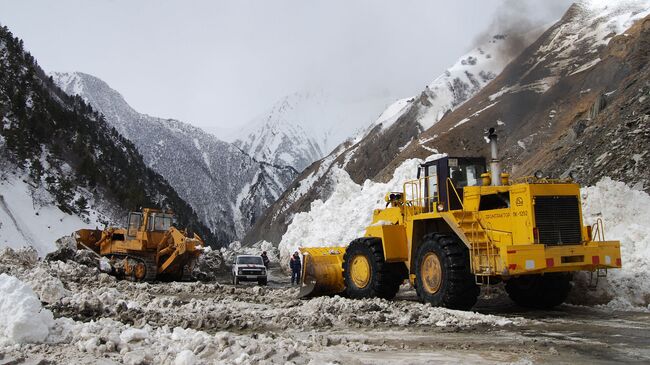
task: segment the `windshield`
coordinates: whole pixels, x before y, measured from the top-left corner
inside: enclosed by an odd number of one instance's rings
[[[167,231],[173,224],[173,216],[169,214],[163,214],[157,213],[159,214],[153,214],[149,220],[149,231]]]
[[[455,187],[459,188],[467,186],[481,186],[481,180],[480,175],[486,171],[483,165],[470,163],[461,160],[459,161],[455,159],[450,159],[449,163],[450,177]]]
[[[263,265],[263,261],[261,257],[257,256],[248,256],[244,257],[237,257],[237,264],[252,264]]]

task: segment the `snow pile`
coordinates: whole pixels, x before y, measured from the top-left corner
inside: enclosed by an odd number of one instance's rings
[[[406,161],[396,169],[392,179],[387,183],[378,183],[366,180],[362,186],[355,184],[344,169],[333,169],[332,179],[336,181],[333,193],[327,201],[317,200],[312,202],[310,211],[296,214],[279,244],[280,256],[282,262],[288,261],[289,255],[301,247],[346,246],[354,239],[363,236],[366,227],[371,223],[372,211],[378,208],[385,208],[384,194],[393,191],[403,191],[403,182],[416,178],[417,168],[423,161],[419,159],[411,159]],[[435,154],[427,159],[436,158]]]
[[[199,280],[204,281],[211,281],[216,280],[219,274],[223,274],[227,272],[227,266],[221,251],[212,249],[209,246],[204,248],[203,253],[198,258],[194,267],[193,275]]]
[[[232,263],[237,255],[261,255],[262,252],[266,252],[270,262],[273,264],[279,262],[279,250],[270,242],[262,240],[250,246],[242,246],[241,241],[234,241],[226,248],[220,249],[226,263]]]
[[[319,321],[325,321],[335,328],[359,324],[366,326],[407,327],[454,327],[459,328],[479,326],[498,327],[524,324],[526,320],[519,317],[510,318],[467,311],[453,310],[410,301],[390,301],[377,298],[360,300],[343,298],[338,296],[332,297],[318,297],[310,300],[300,308],[300,312],[307,317],[313,316],[320,317]]]
[[[606,240],[621,240],[622,270],[609,270],[607,279],[603,286],[604,293],[613,307],[620,308],[635,306],[649,307],[650,303],[650,225],[650,195],[644,192],[630,188],[625,183],[614,181],[609,178],[605,178],[594,186],[582,188],[583,206],[583,212],[586,224],[593,225],[599,217],[603,221],[605,228]]]
[[[308,353],[309,345],[289,338],[284,338],[273,334],[245,335],[238,335],[226,332],[218,332],[214,335],[201,331],[179,327],[171,328],[167,326],[156,328],[146,325],[141,328],[135,328],[113,320],[104,318],[86,323],[73,321],[67,318],[63,318],[57,321],[57,336],[53,336],[52,340],[68,342],[76,347],[78,351],[98,357],[119,358],[123,364],[153,363],[158,364],[229,363],[284,363],[288,361],[305,362],[303,355]]]
[[[16,278],[2,273],[0,276],[0,343],[12,342],[17,343],[34,343],[43,342],[49,334],[49,328],[54,325],[53,315],[50,311],[43,308],[38,298],[32,289],[27,285]]]

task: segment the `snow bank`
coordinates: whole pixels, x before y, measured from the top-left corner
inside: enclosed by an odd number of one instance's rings
[[[65,213],[52,203],[56,200],[43,188],[34,189],[24,181],[25,176],[12,176],[5,180],[0,180],[0,247],[11,247],[17,249],[26,246],[31,246],[37,249],[40,257],[55,250],[55,240],[60,237],[69,235],[78,229],[102,225],[102,215],[93,209],[89,209],[88,222],[84,221],[81,217]],[[50,205],[43,202],[50,202]],[[33,198],[38,195],[38,199]]]
[[[280,258],[283,262],[288,261],[289,255],[301,247],[346,246],[354,239],[363,236],[366,226],[370,225],[373,209],[385,207],[384,197],[387,192],[403,190],[403,183],[408,180],[416,179],[417,166],[424,161],[418,159],[409,159],[396,169],[393,178],[387,183],[378,183],[366,180],[362,186],[355,183],[343,169],[333,169],[332,179],[336,181],[333,193],[327,201],[317,200],[312,203],[310,211],[296,214],[279,244]],[[428,159],[436,158],[433,156]]]
[[[49,336],[49,330],[54,324],[53,314],[50,311],[43,308],[37,296],[29,286],[16,278],[2,273],[0,276],[0,342],[29,343],[35,343],[42,342]]]
[[[610,304],[617,308],[636,306],[648,307],[650,303],[650,225],[650,195],[642,191],[632,189],[623,183],[604,178],[594,186],[582,188],[583,210],[586,224],[594,224],[598,218],[602,218],[605,228],[606,240],[621,240],[622,265],[624,267],[620,270],[610,270],[602,289],[607,297],[611,299]]]

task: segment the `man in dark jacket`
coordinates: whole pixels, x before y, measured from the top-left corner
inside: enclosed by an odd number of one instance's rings
[[[300,257],[298,252],[296,251],[292,256],[289,263],[292,273],[291,282],[292,286],[295,282],[295,284],[300,284],[301,266],[301,262]]]
[[[270,262],[270,260],[267,255],[266,251],[263,251],[261,255],[262,259],[263,259],[263,263],[267,270],[268,270]]]

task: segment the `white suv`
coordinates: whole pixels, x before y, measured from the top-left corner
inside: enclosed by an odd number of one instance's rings
[[[259,285],[267,285],[267,271],[264,265],[262,257],[257,255],[238,255],[236,258],[232,268],[232,280],[234,285],[238,284],[242,281],[257,281]]]

